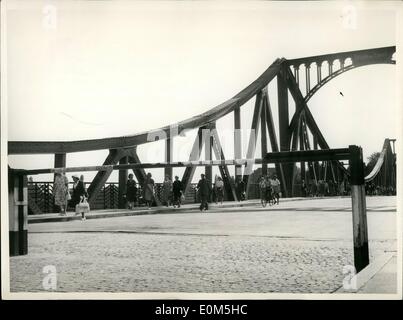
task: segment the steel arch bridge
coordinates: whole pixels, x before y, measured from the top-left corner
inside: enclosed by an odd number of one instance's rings
[[[275,60],[256,80],[229,100],[201,114],[168,126],[127,136],[75,141],[8,141],[8,155],[29,154],[55,154],[55,167],[66,167],[66,153],[109,149],[109,154],[102,165],[131,164],[141,164],[136,147],[157,140],[165,140],[165,162],[154,167],[165,168],[165,174],[172,176],[172,166],[166,165],[171,163],[175,137],[181,135],[185,130],[199,129],[188,161],[196,161],[200,159],[203,146],[205,150],[205,161],[212,160],[213,152],[217,160],[226,160],[220,141],[220,135],[216,128],[216,121],[232,112],[234,116],[234,160],[217,162],[227,193],[231,199],[237,200],[236,183],[242,179],[246,182],[247,190],[250,185],[251,168],[255,155],[258,133],[260,129],[261,147],[262,156],[268,153],[268,142],[273,152],[319,149],[325,150],[330,148],[308,107],[309,99],[331,80],[349,70],[373,64],[396,64],[394,57],[396,46],[335,53],[288,60],[284,58]],[[348,174],[347,170],[335,159],[334,161],[301,163],[301,176],[316,180],[329,178],[337,181],[340,175]],[[395,170],[395,156],[391,151],[390,140],[386,139],[382,151],[382,155],[367,180],[381,180],[388,184],[396,185]],[[254,97],[255,102],[252,120],[250,125],[251,133],[246,153],[247,162],[242,162],[242,151],[238,132],[241,128],[241,117],[240,108]],[[281,183],[284,196],[289,197],[295,193],[296,164],[276,163],[276,171]],[[89,187],[90,203],[94,200],[112,172],[112,170],[99,170]],[[269,94],[267,87],[273,80],[277,83],[278,126],[278,139],[275,128]],[[187,191],[195,173],[195,166],[187,166],[181,179]],[[143,183],[146,175],[143,166],[132,168],[139,183]],[[289,113],[289,92],[295,103],[295,111],[290,120]],[[207,178],[212,182],[212,165],[205,166]],[[305,88],[301,88],[300,69],[304,69],[305,77]],[[228,166],[235,165],[235,182],[231,179]],[[127,170],[122,170],[118,180],[124,184]],[[311,80],[311,69],[316,66],[316,82]],[[267,173],[267,163],[262,162],[262,174]]]

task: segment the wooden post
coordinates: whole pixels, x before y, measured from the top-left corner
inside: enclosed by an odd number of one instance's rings
[[[126,207],[126,200],[124,196],[126,193],[126,185],[128,177],[128,170],[126,169],[121,169],[120,171],[119,169],[119,173],[118,202],[118,208],[121,209],[125,209]],[[125,156],[120,159],[119,164],[127,164],[128,162],[128,158],[129,157]]]
[[[349,161],[350,171],[350,180],[352,199],[352,214],[353,226],[354,248],[354,262],[357,273],[366,267],[369,263],[368,234],[367,225],[366,204],[365,191],[364,168],[362,149],[357,146],[349,146],[350,157]]]
[[[10,256],[24,255],[28,253],[28,200],[27,179],[26,175],[18,174],[13,170],[9,169],[8,179],[9,183],[8,191],[9,195],[9,252]]]

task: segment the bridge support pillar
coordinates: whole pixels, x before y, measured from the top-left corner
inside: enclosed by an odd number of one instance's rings
[[[266,119],[266,123],[268,131],[272,152],[279,152],[279,150],[277,138],[274,125],[269,96],[267,91],[266,96],[264,100],[265,111]],[[279,179],[281,183],[282,192],[286,195],[286,190],[285,186],[286,186],[284,174],[283,169],[284,164],[280,163],[276,163],[275,166],[276,172]]]
[[[173,142],[172,138],[168,137],[165,141],[165,162],[170,163],[172,160]],[[165,168],[164,169],[164,176],[166,176],[168,175],[170,180],[172,181],[173,170],[172,167],[167,167]]]
[[[280,151],[290,151],[289,141],[291,136],[289,126],[289,113],[288,90],[288,85],[286,79],[287,73],[285,68],[282,68],[277,76],[278,105],[279,125],[279,131]],[[285,181],[284,191],[285,193],[285,197],[291,196],[292,192],[292,184],[293,164],[283,164],[283,170]]]
[[[56,153],[55,155],[55,159],[54,164],[55,168],[62,168],[66,167],[66,153]]]
[[[234,159],[241,159],[242,157],[242,146],[241,123],[241,119],[240,108],[236,108],[234,111]],[[240,165],[235,165],[235,180],[237,185],[241,180],[242,178],[242,166]]]
[[[9,187],[8,185],[9,203],[9,252],[10,256],[25,255],[28,253],[28,199],[27,180],[27,176],[21,174],[17,174],[14,170],[9,169],[8,177]]]
[[[266,106],[263,100],[263,105],[261,111],[261,151],[262,159],[267,153],[267,143],[266,126],[267,128],[266,121]],[[262,175],[266,176],[268,172],[268,167],[267,163],[262,163]],[[264,95],[263,99],[267,98]]]
[[[124,170],[119,170],[119,178],[118,203],[118,208],[121,209],[125,209],[126,207],[126,200],[124,196],[126,193],[126,185],[128,177],[128,170],[126,169],[122,169]],[[129,157],[125,156],[124,157],[120,159],[119,164],[127,164],[128,162],[128,158]]]
[[[215,124],[211,124],[206,128],[209,130],[205,130],[205,134],[203,134],[203,139],[205,139],[205,160],[212,160],[212,156],[213,140],[212,131],[214,128]],[[205,174],[206,178],[210,183],[211,184],[213,183],[212,170],[212,166],[210,165],[205,167]]]
[[[366,267],[369,263],[368,235],[367,226],[366,204],[365,191],[364,166],[362,150],[359,146],[349,146],[350,156],[349,162],[350,168],[350,179],[352,199],[352,214],[353,226],[354,248],[354,262],[357,273]]]

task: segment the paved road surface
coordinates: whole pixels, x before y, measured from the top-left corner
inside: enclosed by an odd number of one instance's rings
[[[57,291],[66,292],[80,291],[123,292],[287,292],[319,293],[336,291],[341,285],[344,277],[342,271],[344,265],[353,264],[351,202],[350,198],[334,198],[284,202],[273,207],[223,208],[216,206],[209,212],[189,212],[110,218],[81,221],[29,224],[29,255],[11,258],[11,291],[44,291],[42,284],[43,277],[42,268],[47,265],[55,265],[58,277]],[[370,254],[372,259],[387,250],[396,250],[396,197],[368,197],[367,201]]]

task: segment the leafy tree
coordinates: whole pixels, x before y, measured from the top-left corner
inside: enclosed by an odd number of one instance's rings
[[[365,168],[366,174],[369,174],[375,166],[379,158],[381,153],[379,152],[373,152],[367,159],[368,161]]]

